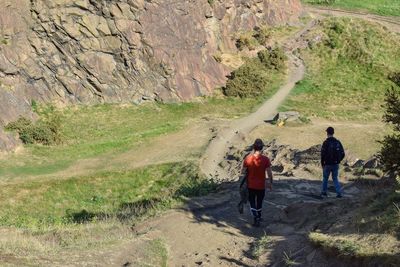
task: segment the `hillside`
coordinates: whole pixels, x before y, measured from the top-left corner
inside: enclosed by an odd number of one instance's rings
[[[61,98],[25,102],[35,120],[19,119],[8,124],[6,133],[16,139],[18,132],[22,143],[14,151],[0,154],[0,266],[228,266],[305,266],[309,267],[396,266],[400,265],[400,180],[385,170],[377,153],[382,145],[378,141],[400,129],[399,115],[383,122],[382,116],[388,109],[387,88],[399,94],[391,109],[393,114],[399,114],[400,92],[400,20],[372,14],[307,6],[286,23],[282,19],[286,11],[278,12],[279,6],[298,2],[256,0],[255,5],[269,7],[254,13],[253,6],[245,1],[205,1],[125,1],[131,6],[143,3],[139,19],[142,28],[147,23],[156,38],[152,44],[175,69],[170,84],[176,87],[179,75],[193,75],[198,57],[209,58],[199,50],[185,50],[179,42],[177,51],[172,43],[174,39],[155,24],[166,17],[168,28],[174,25],[183,31],[174,32],[192,38],[191,26],[200,32],[208,28],[201,24],[188,25],[189,16],[216,21],[225,10],[223,21],[228,18],[248,23],[226,33],[228,47],[219,47],[210,54],[213,64],[229,73],[218,87],[200,93],[205,96],[197,96],[197,91],[184,91],[161,102],[141,97],[140,104],[106,96],[60,103]],[[274,182],[271,189],[267,189],[260,226],[252,225],[253,218],[247,204],[242,214],[238,212],[238,178],[243,157],[251,151],[251,145],[257,137],[266,143],[263,152],[271,159]],[[328,126],[333,126],[345,149],[346,156],[340,165],[339,175],[344,197],[336,198],[334,187],[330,185],[326,197],[320,196],[321,180],[320,150]],[[61,12],[60,18],[68,19],[71,8],[79,6],[79,12],[92,13],[95,8],[116,6],[123,14],[122,1],[61,1],[42,1],[36,12]],[[186,25],[170,24],[181,16],[185,18]],[[178,51],[186,59],[178,60],[168,57]],[[201,75],[219,74],[200,67]],[[71,45],[84,44],[84,40],[68,40]],[[203,17],[202,6],[214,11]],[[6,76],[17,79],[26,72]],[[394,143],[392,151],[398,151],[400,143]],[[61,40],[46,34],[46,40]],[[117,33],[122,43],[129,41]],[[107,86],[118,86],[117,79]],[[199,66],[209,66],[207,59]],[[40,23],[56,23],[57,19]],[[76,28],[82,28],[78,18]],[[126,72],[125,66],[117,70]],[[190,83],[183,86],[191,90]],[[260,21],[252,20],[254,14]],[[8,7],[15,7],[10,0]]]
[[[235,32],[242,30],[252,30],[255,26],[263,24],[275,25],[296,22],[301,11],[301,6],[298,0],[281,1],[277,3],[269,0],[261,1],[165,1],[100,1],[78,0],[71,1],[23,0],[4,0],[0,12],[0,128],[21,116],[34,119],[35,115],[32,111],[31,103],[54,103],[60,106],[72,104],[121,103],[140,103],[144,101],[177,101],[188,100],[198,96],[210,94],[214,88],[223,85],[230,70],[212,57],[220,51],[236,51],[235,40],[232,36]],[[0,129],[0,150],[13,150],[17,141],[10,135]]]

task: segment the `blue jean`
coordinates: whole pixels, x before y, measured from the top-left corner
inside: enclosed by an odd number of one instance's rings
[[[339,164],[335,164],[333,165],[325,165],[323,168],[323,178],[322,189],[322,193],[326,193],[327,192],[328,182],[329,177],[332,172],[332,177],[334,184],[336,192],[339,196],[341,193],[341,188],[338,179],[339,168]]]

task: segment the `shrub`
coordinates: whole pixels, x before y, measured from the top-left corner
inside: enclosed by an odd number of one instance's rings
[[[265,68],[257,58],[250,60],[233,72],[231,74],[224,90],[224,94],[227,96],[242,97],[240,98],[249,97],[255,97],[260,95],[264,92],[270,81],[268,77]]]
[[[246,63],[231,73],[226,85],[223,89],[224,95],[229,96],[245,98],[248,97],[256,97],[264,94],[271,82],[272,74],[285,69],[287,58],[282,48],[277,48],[270,50],[264,50],[259,52],[257,57],[246,61]]]
[[[283,50],[283,49],[278,47],[271,50],[263,50],[259,52],[258,53],[258,57],[261,63],[267,68],[271,69],[275,69],[279,71],[283,70],[285,68],[287,57]]]
[[[25,117],[21,117],[17,120],[8,124],[5,128],[7,130],[14,131],[18,133],[21,140],[24,144],[34,144],[34,143],[47,145],[51,145],[61,143],[62,139],[61,128],[61,115],[57,112],[49,114],[47,113],[44,117],[35,123]]]
[[[400,91],[393,87],[387,91],[385,100],[386,104],[386,109],[384,117],[384,121],[393,125],[394,133],[390,135],[385,136],[385,138],[381,141],[382,147],[380,151],[379,156],[384,165],[385,170],[393,174],[400,174]]]
[[[389,80],[390,80],[398,86],[400,87],[400,72],[396,72],[392,73],[388,76]]]
[[[270,29],[266,26],[261,26],[263,27],[255,27],[253,36],[257,41],[260,45],[265,45],[265,44],[270,37],[271,37],[271,33]]]
[[[253,36],[253,33],[251,32],[247,32],[239,35],[239,36],[236,40],[236,47],[240,50],[242,50],[247,47],[249,50],[253,50],[259,45],[257,41]]]

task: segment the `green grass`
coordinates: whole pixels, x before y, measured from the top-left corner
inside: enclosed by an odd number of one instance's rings
[[[193,196],[206,194],[216,188],[214,182],[200,179],[198,170],[194,163],[177,163],[149,166],[145,168],[128,171],[110,172],[101,172],[95,175],[57,180],[39,181],[33,181],[24,183],[3,185],[0,189],[0,203],[2,207],[0,211],[0,226],[14,226],[20,228],[36,229],[80,223],[84,223],[104,219],[117,218],[123,221],[133,221],[148,213],[161,208],[170,206],[184,196]]]
[[[357,217],[357,227],[362,231],[370,231],[372,230],[376,232],[388,234],[395,236],[400,240],[400,209],[399,211],[400,203],[400,189],[398,186],[397,190],[393,190],[391,193],[386,191],[376,195],[376,196],[366,208],[361,210]]]
[[[282,106],[280,110],[296,110],[305,116],[314,117],[320,117],[333,120],[356,120],[360,121],[373,120],[380,120],[383,114],[382,104],[384,99],[385,90],[395,84],[388,79],[389,74],[400,69],[400,50],[398,44],[400,40],[399,36],[386,31],[383,27],[359,20],[342,18],[333,18],[322,21],[307,37],[310,41],[309,47],[300,52],[307,66],[306,78],[297,84],[289,98]]]
[[[318,247],[321,247],[324,252],[330,255],[341,259],[357,266],[398,266],[400,262],[400,257],[398,253],[398,245],[396,239],[390,236],[372,234],[368,232],[358,234],[344,235],[325,234],[316,232],[311,232],[308,237],[311,243]]]
[[[158,258],[158,260],[154,265],[154,266],[167,267],[168,253],[166,246],[162,240],[158,239],[154,240],[152,240],[150,246],[150,250],[149,250],[151,254],[149,258],[156,259]]]
[[[361,247],[357,244],[356,243],[351,241],[344,238],[336,238],[332,236],[320,233],[313,232],[309,234],[309,238],[311,242],[317,245],[321,246],[326,249],[329,249],[336,250],[338,255],[344,257],[353,257],[360,253],[361,253]]]
[[[366,11],[377,14],[387,16],[400,16],[400,1],[396,0],[303,0],[303,2],[308,4],[323,5],[329,6],[337,8],[342,8],[352,10],[357,10]]]
[[[272,240],[270,236],[266,235],[265,231],[264,234],[253,243],[251,247],[251,254],[254,258],[258,259],[261,255],[263,255],[271,244]]]
[[[333,230],[338,230],[338,232],[329,233],[311,232],[308,239],[315,245],[320,247],[327,253],[351,262],[356,265],[365,266],[372,266],[376,265],[389,266],[398,266],[400,263],[400,257],[398,248],[400,236],[400,195],[399,184],[384,188],[375,181],[375,186],[379,187],[378,193],[374,197],[368,198],[352,217],[352,219],[345,222],[338,223],[338,227],[332,227]]]
[[[9,179],[50,174],[66,169],[74,163],[84,159],[99,157],[111,157],[132,149],[143,143],[150,142],[156,137],[179,131],[189,124],[197,121],[204,117],[213,118],[223,118],[230,119],[242,116],[249,113],[277,90],[285,77],[282,73],[271,78],[271,84],[262,95],[256,98],[241,99],[237,98],[219,98],[213,97],[201,99],[197,102],[176,104],[151,104],[139,106],[125,106],[108,104],[93,106],[79,106],[67,108],[61,111],[62,115],[62,131],[64,144],[52,146],[36,145],[27,145],[24,152],[9,155],[6,159],[0,159],[0,177]]]

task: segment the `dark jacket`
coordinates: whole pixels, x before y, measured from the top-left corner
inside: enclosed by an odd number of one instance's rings
[[[328,137],[324,142],[322,146],[321,153],[321,164],[322,166],[339,164],[343,159],[345,157],[345,153],[342,145],[340,141],[337,139],[333,137]]]

